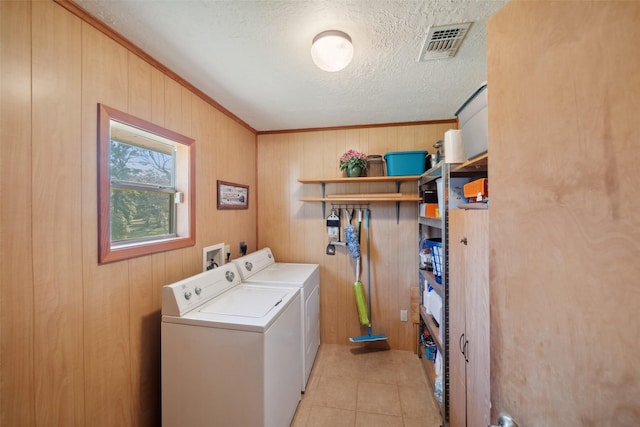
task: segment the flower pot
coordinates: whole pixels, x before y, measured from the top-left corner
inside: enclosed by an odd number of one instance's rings
[[[350,167],[348,166],[346,170],[348,178],[349,177],[359,177],[361,176],[363,171],[361,167],[359,166],[354,166]]]

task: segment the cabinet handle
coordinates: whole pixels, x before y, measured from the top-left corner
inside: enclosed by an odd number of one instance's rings
[[[463,349],[463,354],[465,358],[465,362],[469,362],[467,351],[467,347],[469,342],[470,341],[466,340],[465,341]]]
[[[460,352],[464,355],[463,341],[465,336],[464,332],[463,334],[460,335],[459,342],[459,346]],[[465,358],[466,360],[466,355]]]
[[[460,240],[460,243],[464,243],[462,244],[467,245],[467,239],[468,238],[464,237]]]

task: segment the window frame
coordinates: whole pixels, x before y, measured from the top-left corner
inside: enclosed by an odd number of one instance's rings
[[[195,140],[147,121],[107,106],[103,104],[98,104],[98,154],[97,158],[98,168],[98,263],[102,264],[191,246],[195,246]],[[111,220],[110,215],[111,193],[110,149],[111,141],[111,124],[112,120],[167,139],[176,145],[179,151],[188,151],[176,165],[176,191],[182,194],[183,201],[178,208],[176,214],[177,220],[175,236],[161,238],[155,237],[112,245],[111,238]]]

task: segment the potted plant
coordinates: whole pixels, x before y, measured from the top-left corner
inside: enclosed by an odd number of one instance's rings
[[[367,158],[366,154],[357,151],[352,149],[348,149],[340,158],[340,169],[346,171],[348,177],[357,177],[362,176],[367,166]]]

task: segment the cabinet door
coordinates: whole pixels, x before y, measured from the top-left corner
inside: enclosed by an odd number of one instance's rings
[[[484,427],[490,424],[490,323],[489,300],[489,261],[488,228],[489,211],[465,211],[465,235],[467,243],[465,247],[466,259],[466,332],[468,343],[466,349],[467,361],[467,418],[469,427]]]
[[[488,227],[488,211],[465,210],[450,210],[449,215],[449,289],[450,349],[450,405],[449,418],[451,427],[467,426],[474,427],[484,427],[490,424],[490,393],[489,326]]]
[[[460,242],[464,236],[464,227],[465,211],[455,209],[449,212],[449,271],[448,281],[449,303],[449,371],[450,375],[449,388],[450,403],[449,408],[449,415],[450,427],[466,427],[466,361],[462,351],[466,341],[465,330],[466,308],[465,287],[467,270],[465,261],[466,255],[465,246]]]

